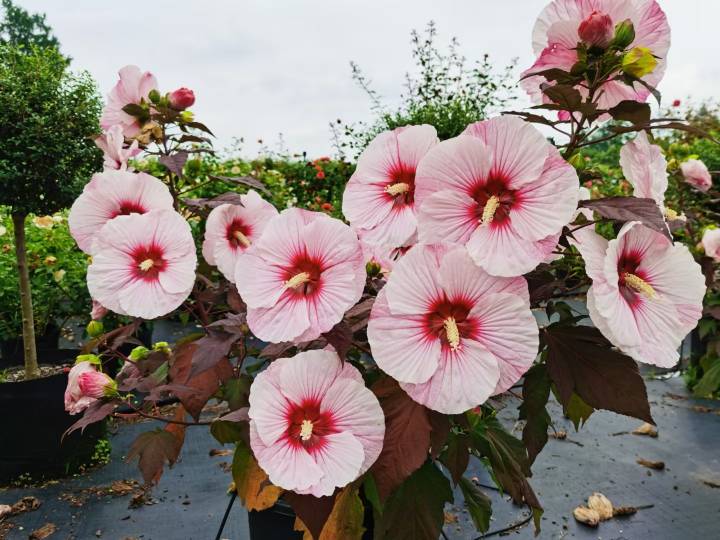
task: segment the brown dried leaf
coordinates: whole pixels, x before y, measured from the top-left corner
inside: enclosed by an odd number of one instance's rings
[[[337,494],[332,510],[323,527],[318,540],[361,540],[364,532],[363,521],[365,509],[359,496],[357,486],[349,485]],[[296,518],[294,530],[304,532],[303,540],[314,540],[312,535],[301,519]]]
[[[32,532],[29,537],[30,540],[42,540],[51,536],[57,531],[57,527],[54,523],[48,522],[38,529]]]
[[[645,467],[656,470],[664,470],[666,464],[662,461],[655,461],[649,460],[642,458],[637,459],[637,463]]]

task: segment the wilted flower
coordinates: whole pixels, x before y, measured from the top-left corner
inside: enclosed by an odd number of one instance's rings
[[[621,229],[616,239],[608,241],[587,227],[574,232],[574,240],[585,262],[587,273],[593,283],[587,293],[588,310],[594,324],[614,345],[637,361],[668,368],[676,364],[679,358],[678,349],[682,340],[696,325],[702,313],[702,302],[705,291],[705,281],[700,268],[684,244],[672,242],[663,235],[636,222],[628,222]]]
[[[96,236],[92,261],[87,272],[88,289],[92,297],[115,313],[151,319],[167,314],[180,306],[190,293],[195,281],[196,252],[189,224],[176,212],[169,210],[154,210],[144,214],[135,214],[119,216],[106,223]]]
[[[70,231],[81,250],[87,253],[92,253],[94,237],[98,234],[104,224],[117,216],[135,214],[142,214],[155,209],[173,209],[173,199],[168,189],[162,181],[145,173],[133,173],[126,171],[107,169],[101,173],[94,174],[92,179],[85,187],[82,194],[76,199],[71,208],[68,220]]]
[[[58,271],[53,272],[53,278],[56,283],[60,283],[64,278],[67,272],[63,269],[56,270]]]
[[[380,292],[373,306],[367,332],[374,359],[381,369],[399,381],[403,389],[416,401],[445,414],[460,413],[485,402],[491,395],[505,391],[525,373],[536,357],[538,344],[537,324],[530,310],[527,284],[523,278],[500,278],[491,276],[474,264],[463,246],[432,246],[417,244],[395,266],[386,285]]]
[[[259,240],[238,259],[235,282],[239,292],[248,307],[248,326],[258,338],[272,342],[312,340],[327,332],[342,319],[344,313],[360,299],[365,283],[365,268],[361,249],[356,235],[346,224],[325,214],[292,208],[285,210],[278,216],[270,220]]]
[[[32,221],[35,226],[42,229],[50,229],[54,226],[55,222],[52,216],[35,216]]]
[[[716,262],[720,262],[720,229],[717,228],[713,229],[707,229],[703,234],[702,241],[702,246],[707,256],[713,258]]]
[[[701,160],[695,159],[689,159],[680,165],[685,182],[691,185],[700,191],[707,192],[712,186],[712,178],[706,165]]]
[[[143,100],[147,101],[150,91],[157,88],[157,81],[154,75],[149,72],[142,73],[138,67],[133,65],[127,65],[119,71],[120,79],[109,94],[107,103],[103,111],[100,121],[101,126],[105,131],[116,125],[120,125],[125,137],[134,138],[140,131],[140,126],[136,117],[130,115],[122,110],[127,104],[140,104]]]
[[[613,506],[610,500],[605,495],[595,492],[588,499],[588,507],[597,512],[601,521],[607,520],[613,518]]]
[[[345,216],[354,228],[363,231],[362,236],[368,243],[394,245],[404,245],[417,232],[416,203],[415,195],[416,183],[416,170],[421,159],[438,141],[435,128],[428,125],[402,127],[382,133],[371,142],[358,159],[357,168],[347,184],[343,197],[342,209]]]
[[[113,125],[103,134],[95,139],[95,144],[104,152],[104,167],[110,169],[118,169],[122,170],[127,169],[127,163],[129,159],[137,155],[141,152],[137,141],[133,141],[131,145],[125,148],[125,140],[121,125]]]
[[[577,521],[585,524],[592,527],[596,527],[600,521],[600,515],[596,510],[588,508],[584,506],[578,506],[573,511],[573,515]]]
[[[50,255],[45,257],[44,261],[43,261],[46,266],[50,266],[54,265],[57,261],[57,258],[54,256]]]
[[[416,180],[416,199],[420,209],[418,216],[418,230],[420,243],[436,243],[453,242],[466,245],[471,257],[490,274],[500,276],[517,276],[531,271],[555,249],[562,227],[569,223],[577,207],[579,182],[575,171],[537,129],[516,117],[504,116],[472,124],[458,137],[444,141],[428,152],[419,165]]]
[[[376,397],[365,385],[359,371],[348,362],[342,363],[336,352],[324,350],[313,350],[300,353],[294,357],[276,360],[254,380],[250,390],[250,442],[258,463],[267,473],[272,483],[285,489],[318,497],[331,495],[337,487],[343,487],[360,476],[375,462],[382,448],[385,429],[383,412]]]

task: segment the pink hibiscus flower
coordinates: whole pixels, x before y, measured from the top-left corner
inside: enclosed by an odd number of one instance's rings
[[[413,235],[408,241],[406,245],[400,247],[384,244],[376,244],[366,241],[363,236],[366,232],[358,228],[357,230],[364,259],[367,264],[374,264],[379,266],[381,274],[389,274],[396,263],[417,241],[417,234]]]
[[[707,167],[702,161],[695,159],[689,159],[681,164],[681,171],[686,182],[702,192],[707,192],[712,186],[712,178]]]
[[[418,222],[419,241],[423,243],[455,242],[465,244],[472,258],[491,275],[511,277],[529,272],[549,256],[556,246],[563,226],[570,222],[577,207],[579,181],[574,168],[564,161],[556,149],[531,125],[515,117],[504,116],[470,125],[461,136],[441,142],[427,154],[418,167],[415,196],[419,207]]]
[[[312,350],[300,353],[294,357],[276,360],[263,372],[258,375],[251,387],[249,401],[250,435],[251,446],[259,464],[267,473],[272,483],[285,489],[318,497],[331,495],[337,487],[343,487],[363,474],[376,460],[382,448],[385,429],[383,412],[376,397],[364,384],[359,371],[347,362],[343,364],[334,351]]]
[[[181,305],[191,292],[195,281],[196,251],[189,225],[179,214],[170,210],[153,210],[144,214],[123,215],[107,222],[98,233],[94,243],[93,260],[87,271],[88,288],[92,297],[110,310],[120,314],[151,319],[167,314]]]
[[[670,30],[665,14],[655,0],[553,0],[541,13],[533,30],[533,50],[538,57],[534,65],[524,72],[523,76],[553,68],[569,71],[578,60],[576,48],[580,41],[588,45],[607,46],[608,30],[628,19],[634,24],[635,38],[629,48],[646,47],[658,61],[652,72],[641,79],[655,88],[665,73],[667,53],[670,45]],[[598,101],[600,108],[610,108],[625,100],[645,101],[650,94],[649,90],[639,83],[629,86],[620,81],[608,81],[602,88]],[[549,101],[541,91],[541,84],[547,82],[543,76],[534,76],[523,80],[521,85],[537,103]],[[588,90],[582,87],[576,87],[585,96]]]
[[[72,415],[78,414],[84,410],[97,399],[96,398],[85,394],[81,389],[80,384],[80,377],[85,374],[97,373],[93,364],[87,361],[76,363],[69,372],[68,377],[68,382],[64,396],[64,405],[67,412]]]
[[[374,359],[381,369],[399,381],[403,389],[415,400],[432,409],[448,414],[460,413],[485,402],[491,395],[502,392],[514,384],[531,365],[537,355],[538,343],[538,328],[529,306],[528,287],[524,278],[500,278],[491,276],[474,264],[463,246],[433,245],[419,244],[411,249],[397,264],[373,306],[367,332]]]
[[[712,258],[717,262],[720,262],[720,229],[709,229],[704,232],[701,243],[706,255]]]
[[[259,238],[269,220],[279,214],[274,206],[263,199],[252,189],[246,194],[241,196],[242,205],[222,204],[211,211],[206,222],[205,238],[202,247],[203,256],[208,263],[217,266],[220,271],[229,281],[234,282],[236,265],[239,256],[249,248],[251,244]]]
[[[665,192],[668,186],[667,162],[660,147],[649,142],[646,132],[640,130],[635,139],[624,144],[620,152],[620,165],[626,178],[633,187],[633,196],[637,197],[654,199],[660,207],[664,209]]]
[[[134,140],[129,147],[125,147],[125,140],[121,125],[113,125],[102,135],[95,139],[96,145],[103,151],[104,157],[104,167],[107,169],[126,170],[128,160],[137,155],[142,151],[138,145],[138,141]]]
[[[85,187],[82,194],[76,199],[71,208],[68,220],[70,231],[81,250],[92,255],[94,239],[105,223],[119,215],[142,214],[157,209],[173,210],[173,199],[167,187],[158,179],[145,173],[134,173],[126,171],[107,169],[101,173],[96,173]]]
[[[158,86],[155,76],[149,72],[142,73],[138,67],[133,65],[128,65],[119,70],[120,79],[108,95],[108,100],[100,120],[101,126],[105,131],[115,125],[120,125],[125,136],[129,138],[135,137],[140,131],[140,126],[136,118],[124,112],[123,108],[129,104],[140,104],[142,100],[148,101],[148,96],[151,90],[157,90]]]
[[[92,299],[92,302],[90,314],[92,321],[98,321],[102,319],[107,315],[108,311],[105,307],[94,299]]]
[[[608,241],[587,227],[575,232],[576,244],[586,264],[586,271],[593,283],[587,293],[588,310],[594,325],[619,349],[638,361],[664,367],[671,367],[679,360],[678,349],[682,340],[695,326],[702,313],[702,301],[705,291],[705,281],[699,266],[684,244],[673,243],[663,235],[645,227],[638,222],[628,222],[621,229],[616,239]]]
[[[238,291],[248,307],[248,325],[255,335],[262,340],[273,342],[313,340],[329,330],[342,319],[344,313],[360,299],[366,280],[366,273],[361,249],[357,237],[349,226],[325,214],[292,208],[287,209],[269,221],[261,237],[239,257],[236,269],[235,281]]]
[[[435,128],[428,125],[397,127],[394,131],[383,132],[374,139],[359,157],[356,170],[347,184],[343,198],[342,212],[354,228],[362,231],[363,239],[368,243],[397,246],[406,245],[417,229],[416,208],[414,192],[416,169],[421,159],[438,141]]]

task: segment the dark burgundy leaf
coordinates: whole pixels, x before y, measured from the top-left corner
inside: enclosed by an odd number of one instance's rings
[[[562,107],[562,110],[571,111],[577,111],[580,107],[582,103],[582,96],[578,90],[571,85],[557,84],[555,85],[542,85],[541,87],[544,94],[554,103]]]
[[[225,193],[210,199],[201,198],[195,199],[184,199],[183,202],[188,206],[192,208],[204,209],[207,208],[211,209],[224,204],[231,204],[241,206],[243,206],[241,196],[241,194],[235,193]]]
[[[430,453],[433,458],[437,458],[442,451],[449,437],[451,428],[449,419],[447,415],[428,409],[427,410],[428,418],[431,425],[431,436]]]
[[[245,313],[247,309],[246,305],[242,300],[235,286],[231,284],[228,288],[227,293],[227,304],[234,312],[239,313]]]
[[[131,323],[112,330],[100,338],[100,342],[105,344],[106,347],[111,350],[115,350],[130,340],[131,336],[135,333],[140,325],[140,320],[136,319]]]
[[[162,474],[163,468],[166,462],[171,466],[175,463],[178,457],[182,444],[174,434],[166,430],[156,428],[156,430],[142,433],[135,439],[128,452],[127,458],[128,462],[136,458],[139,460],[139,466],[146,484],[150,485],[156,483]]]
[[[126,104],[122,109],[126,114],[139,118],[148,118],[148,111],[138,104],[134,103]]]
[[[425,408],[411,399],[399,386],[397,382],[389,377],[382,377],[371,388],[377,397],[384,412],[386,425],[383,447],[380,455],[371,469],[376,483],[381,500],[385,500],[393,490],[424,463],[428,456],[430,445],[431,425]]]
[[[649,198],[623,197],[608,197],[603,199],[585,200],[579,202],[579,207],[588,208],[597,212],[604,217],[623,222],[634,221],[638,221],[649,228],[662,234],[672,241],[672,237],[666,224],[663,215],[655,201]]]
[[[178,177],[182,177],[182,172],[185,164],[188,158],[188,152],[180,151],[170,155],[166,155],[160,156],[159,161],[162,164],[171,172],[178,176]]]
[[[615,120],[622,121],[628,121],[640,125],[645,125],[649,122],[651,115],[651,110],[649,104],[631,100],[625,100],[608,110],[608,112]]]
[[[529,73],[520,79],[523,80],[535,76],[539,76],[543,77],[548,81],[562,83],[569,83],[573,84],[579,81],[581,78],[573,75],[568,72],[558,68],[552,68],[530,73]]]
[[[637,364],[629,357],[613,349],[611,344],[596,328],[585,326],[552,325],[544,330],[544,337],[548,347],[547,366],[550,377],[555,385],[561,403],[566,407],[570,402],[574,392],[588,405],[596,409],[603,409],[634,417],[654,424],[651,414],[644,382],[638,371]]]
[[[210,178],[221,181],[226,182],[245,185],[259,190],[263,192],[268,195],[272,195],[271,194],[262,181],[250,176],[233,177],[223,176],[210,176]]]
[[[707,287],[711,287],[714,283],[715,279],[715,269],[716,265],[714,259],[710,257],[705,256],[700,259],[699,263],[701,267],[702,272],[705,278],[705,283]]]
[[[375,525],[375,538],[398,540],[433,540],[439,538],[444,522],[444,506],[453,500],[453,494],[449,481],[443,474],[429,459],[405,481],[390,497],[385,504],[382,514],[378,516]]]
[[[207,143],[210,144],[211,142],[209,138],[196,135],[188,134],[183,134],[178,141],[179,143],[183,143],[187,142],[203,144]]]
[[[258,356],[261,358],[275,359],[280,357],[296,345],[292,342],[283,342],[279,343],[272,343],[264,347]]]
[[[544,125],[553,126],[558,123],[544,116],[536,114],[524,112],[516,111],[508,111],[501,114],[507,115],[511,115],[518,116],[522,118],[527,122],[543,124]]]
[[[169,379],[176,383],[183,383],[187,381],[190,375],[192,364],[192,360],[197,347],[196,342],[189,342],[175,347],[169,362]]]
[[[232,367],[228,360],[224,357],[211,368],[207,369],[196,375],[191,375],[190,379],[183,385],[189,388],[188,392],[181,391],[176,388],[174,392],[192,417],[197,421],[202,410],[212,396],[217,392],[221,385],[233,375]]]
[[[218,328],[208,327],[206,336],[194,342],[196,347],[192,362],[191,378],[213,367],[219,362],[227,357],[232,347],[243,335],[236,332],[230,332]]]
[[[310,495],[300,495],[289,491],[284,494],[285,500],[289,503],[299,518],[303,523],[314,539],[319,539],[323,528],[334,506],[337,491],[332,496],[318,497],[314,497]]]
[[[447,448],[443,453],[441,457],[441,461],[448,470],[455,485],[457,485],[468,466],[469,462],[469,437],[465,434],[452,433],[449,438]]]
[[[212,136],[214,136],[214,135],[210,129],[204,124],[200,122],[192,121],[194,122],[187,122],[183,124],[186,126],[192,128],[197,129],[206,133]]]
[[[63,435],[63,438],[79,428],[82,432],[89,425],[102,420],[111,414],[117,406],[118,402],[108,402],[101,400],[97,400],[90,404],[83,413],[82,417],[68,428]]]
[[[547,431],[552,421],[546,409],[550,393],[551,382],[545,364],[539,364],[534,366],[525,374],[522,393],[523,401],[519,407],[519,419],[526,421],[522,434],[522,439],[527,449],[529,461],[531,465],[547,442],[548,438]]]
[[[328,332],[322,335],[338,354],[342,362],[344,362],[348,353],[352,346],[352,340],[353,336],[350,327],[343,321],[337,324]]]
[[[720,306],[706,306],[703,311],[704,315],[708,315],[718,320],[720,320]]]

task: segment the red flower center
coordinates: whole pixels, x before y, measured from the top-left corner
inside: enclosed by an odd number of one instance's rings
[[[469,316],[472,305],[467,301],[460,299],[450,300],[446,297],[435,302],[427,313],[425,321],[427,336],[440,339],[443,345],[456,349],[461,343],[463,338],[472,338],[476,336],[478,331],[478,321]]]
[[[146,281],[153,281],[158,279],[158,275],[166,268],[167,263],[163,256],[163,249],[156,245],[137,247],[131,254],[133,261],[133,270],[134,274],[137,279],[142,279]]]
[[[391,171],[389,175],[391,179],[386,188],[386,192],[393,200],[394,208],[398,208],[407,205],[413,204],[414,200],[415,178],[416,171],[402,164]]]
[[[133,201],[127,200],[125,201],[121,201],[116,211],[112,217],[116,217],[121,215],[140,214],[144,214],[147,210],[137,201]]]
[[[291,291],[294,295],[305,297],[314,295],[320,290],[322,283],[321,279],[322,275],[323,267],[320,260],[313,258],[306,254],[304,254],[295,258],[290,267],[285,273],[284,279],[287,289]]]
[[[474,216],[480,223],[493,223],[497,225],[502,225],[508,220],[510,211],[518,201],[518,197],[516,191],[512,190],[507,187],[507,181],[501,178],[491,177],[484,184],[478,185],[470,195],[477,203]]]
[[[291,444],[296,447],[301,446],[310,451],[321,449],[325,443],[325,437],[330,434],[339,432],[334,425],[334,421],[330,412],[320,412],[320,401],[316,399],[308,399],[299,404],[291,404],[286,413],[288,425],[286,435]]]
[[[623,254],[618,261],[617,265],[618,277],[618,285],[620,292],[625,300],[632,306],[641,302],[641,297],[644,296],[651,299],[655,297],[656,293],[652,286],[646,273],[639,267],[641,263],[641,258],[639,253],[631,251]]]
[[[250,237],[252,231],[251,227],[243,223],[241,219],[236,218],[226,227],[226,239],[233,248],[240,248],[244,249],[250,246],[251,242],[249,237]]]

